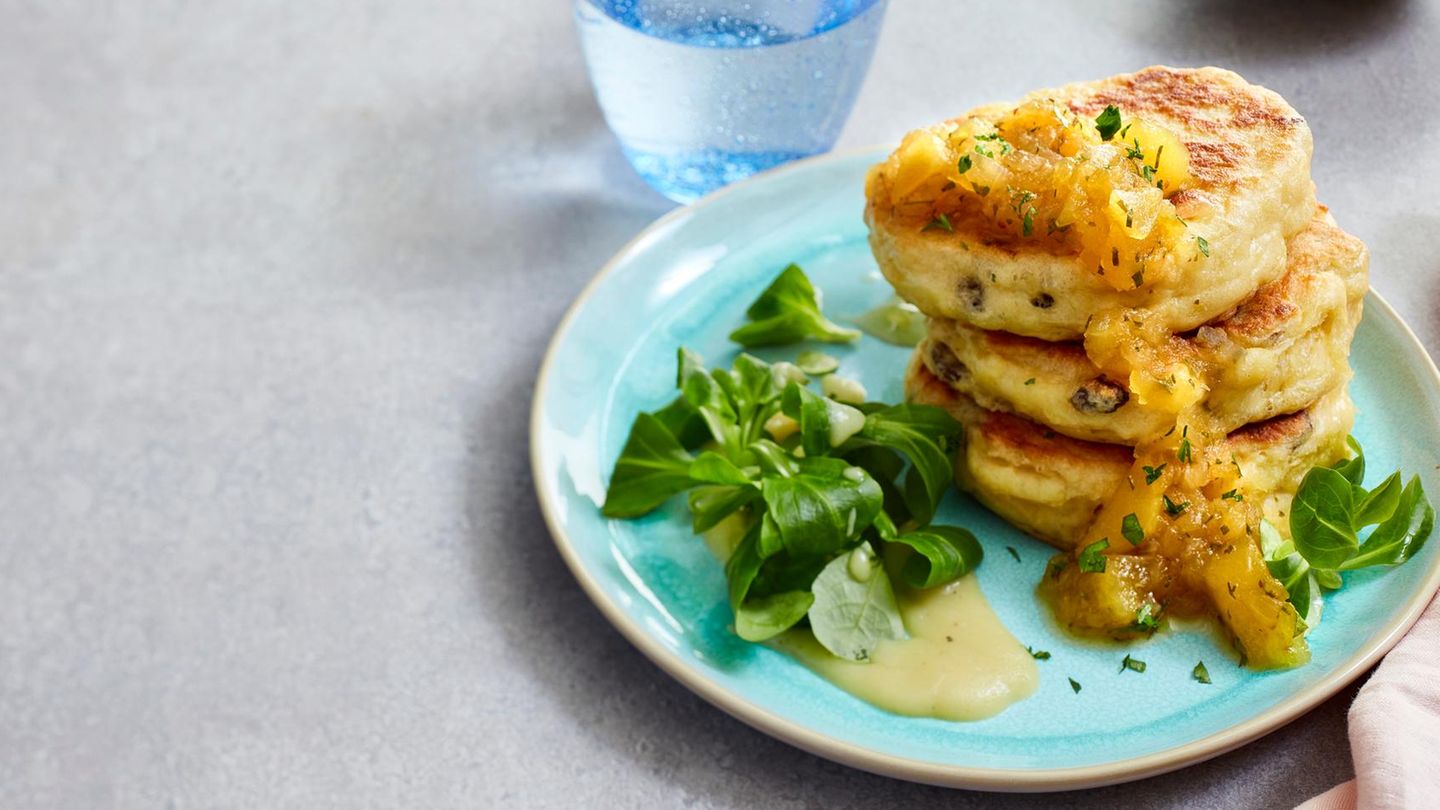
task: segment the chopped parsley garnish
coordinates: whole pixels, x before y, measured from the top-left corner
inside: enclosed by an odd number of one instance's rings
[[[1133,140],[1133,146],[1127,148],[1126,157],[1133,160],[1143,160],[1144,156],[1143,150],[1140,147],[1138,139]]]
[[[1238,502],[1244,500],[1243,494],[1238,493],[1237,489],[1232,489],[1222,494],[1222,500],[1233,500]]]
[[[1197,247],[1204,256],[1209,257],[1210,255],[1210,251],[1208,242],[1204,237],[1196,236]]]
[[[1033,231],[1033,226],[1034,208],[1027,208],[1023,216],[1022,225],[1022,235],[1027,237],[1031,235]]]
[[[1120,673],[1128,669],[1140,673],[1144,673],[1146,669],[1146,663],[1142,660],[1136,659],[1127,654],[1122,661]]]
[[[990,151],[982,144],[977,143],[974,148],[974,152],[986,157],[994,158],[994,154]]]
[[[1202,660],[1196,664],[1192,672],[1193,679],[1202,684],[1211,684],[1212,682],[1207,669]]]
[[[991,134],[975,135],[976,141],[992,141],[998,143],[1000,147],[1002,155],[1008,154],[1013,148],[1006,139],[1002,137],[999,133],[989,133]]]
[[[1081,684],[1072,678],[1068,678],[1069,683],[1074,693],[1078,694],[1082,688]]]
[[[1188,438],[1182,438],[1177,453],[1178,460],[1184,463],[1190,463],[1192,459],[1192,448]]]
[[[1052,657],[1050,651],[1040,650],[1035,650],[1027,645],[1027,650],[1035,660],[1048,660]]]
[[[1095,125],[1103,141],[1110,141],[1120,129],[1122,123],[1120,113],[1117,107],[1113,105],[1108,105],[1095,120]]]
[[[1177,516],[1184,512],[1190,505],[1189,501],[1182,502],[1177,504],[1166,495],[1162,495],[1162,498],[1165,510],[1170,516]]]
[[[1108,537],[1102,539],[1088,545],[1081,551],[1078,557],[1078,566],[1081,571],[1087,573],[1103,573],[1106,569],[1106,555],[1103,554],[1103,550],[1109,547]]]
[[[1145,537],[1143,529],[1135,513],[1129,513],[1122,520],[1122,536],[1133,545],[1137,545],[1144,541]]]
[[[1028,386],[1036,384],[1036,378],[1032,377],[1027,379],[1024,383],[1024,385]]]
[[[1022,562],[1021,557],[1016,549],[1012,546],[1006,546],[1008,553],[1014,558],[1016,562]]]
[[[1157,467],[1152,467],[1147,465],[1143,466],[1147,485],[1153,484],[1162,474],[1167,464],[1162,464]]]
[[[1135,623],[1137,628],[1148,631],[1152,633],[1159,628],[1159,618],[1155,611],[1155,607],[1153,603],[1146,603],[1137,612]],[[1141,665],[1143,670],[1143,661]]]
[[[963,174],[972,168],[972,158],[968,154],[959,158],[957,162],[957,167],[958,173]]]
[[[925,226],[921,231],[927,231],[933,229],[941,229],[953,233],[954,229],[947,215],[941,212]]]

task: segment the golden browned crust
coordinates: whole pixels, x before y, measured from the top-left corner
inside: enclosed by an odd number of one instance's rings
[[[1267,420],[1243,426],[1231,432],[1226,440],[1233,450],[1243,446],[1287,447],[1301,444],[1314,432],[1314,421],[1307,410],[1294,413],[1277,416]]]
[[[998,330],[985,332],[985,340],[988,346],[997,351],[1011,352],[1017,355],[1032,354],[1039,357],[1087,361],[1082,341],[1047,341]]]
[[[1129,464],[1133,454],[1129,448],[1117,445],[1091,442],[1067,437],[1037,423],[1008,413],[988,411],[978,428],[989,440],[1033,460],[1038,464],[1063,465]]]
[[[1233,72],[1212,68],[1185,69],[1154,65],[1132,74],[1119,75],[1099,82],[1071,86],[1055,93],[1074,113],[1090,116],[1099,113],[1109,104],[1144,118],[1156,120],[1180,132],[1190,155],[1190,170],[1202,186],[1225,187],[1242,178],[1236,172],[1242,165],[1295,137],[1306,121],[1277,94],[1247,83]]]
[[[1318,215],[1306,228],[1291,238],[1287,245],[1287,273],[1279,279],[1258,289],[1256,294],[1214,324],[1234,336],[1254,339],[1273,334],[1287,321],[1297,315],[1306,303],[1306,294],[1315,277],[1332,272],[1337,268],[1365,268],[1368,263],[1366,246],[1359,239],[1340,229],[1328,215],[1328,209],[1320,205]]]

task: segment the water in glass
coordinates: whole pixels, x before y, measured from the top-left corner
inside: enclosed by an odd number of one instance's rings
[[[784,162],[831,149],[850,110],[872,56],[887,0],[702,0],[574,0],[581,40],[600,106],[632,165],[648,183],[675,201],[688,202],[713,189]]]

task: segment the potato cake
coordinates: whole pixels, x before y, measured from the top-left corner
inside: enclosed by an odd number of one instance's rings
[[[1204,388],[1198,404],[1212,415],[1225,433],[1247,424],[1302,409],[1347,378],[1347,356],[1368,287],[1368,253],[1363,243],[1338,228],[1323,207],[1305,228],[1287,242],[1287,274],[1265,286],[1229,314],[1191,332],[1168,336],[1160,346],[1164,369],[1179,361],[1192,371],[1185,376]],[[1096,366],[1078,342],[1049,342],[998,331],[986,331],[949,319],[932,319],[921,356],[931,372],[987,409],[1016,413],[1074,438],[1131,445],[1164,431],[1175,422],[1175,412],[1134,395],[1123,365],[1108,372]]]
[[[927,314],[1046,340],[1080,339],[1096,311],[1143,308],[1152,322],[1172,332],[1193,329],[1225,313],[1285,271],[1285,240],[1307,225],[1316,206],[1310,177],[1311,135],[1303,118],[1279,96],[1218,68],[1180,69],[1156,66],[1134,73],[1032,93],[1017,105],[986,105],[954,120],[913,132],[868,176],[866,215],[874,257],[897,291]]]

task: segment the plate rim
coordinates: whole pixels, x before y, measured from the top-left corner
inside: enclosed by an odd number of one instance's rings
[[[1328,676],[1306,686],[1269,709],[1200,738],[1145,755],[1096,764],[1058,768],[1016,769],[948,765],[885,753],[834,738],[777,715],[713,681],[651,635],[620,608],[581,561],[541,478],[541,435],[552,364],[573,323],[596,289],[622,264],[641,251],[662,232],[719,199],[781,175],[871,154],[883,154],[889,147],[872,145],[829,152],[784,164],[716,190],[687,205],[680,206],[658,217],[615,252],[583,287],[557,324],[540,364],[533,389],[529,425],[531,478],[547,529],[563,560],[590,600],[613,627],[656,666],[710,704],[759,731],[815,755],[875,774],[946,787],[1006,792],[1043,792],[1091,788],[1136,780],[1177,770],[1227,753],[1290,723],[1351,683],[1382,658],[1414,624],[1440,587],[1440,554],[1435,557],[1420,588],[1412,594],[1397,619],[1380,628],[1361,649]],[[1440,370],[1411,327],[1372,286],[1367,293],[1367,314],[1383,313],[1420,357],[1433,385],[1440,389]]]

